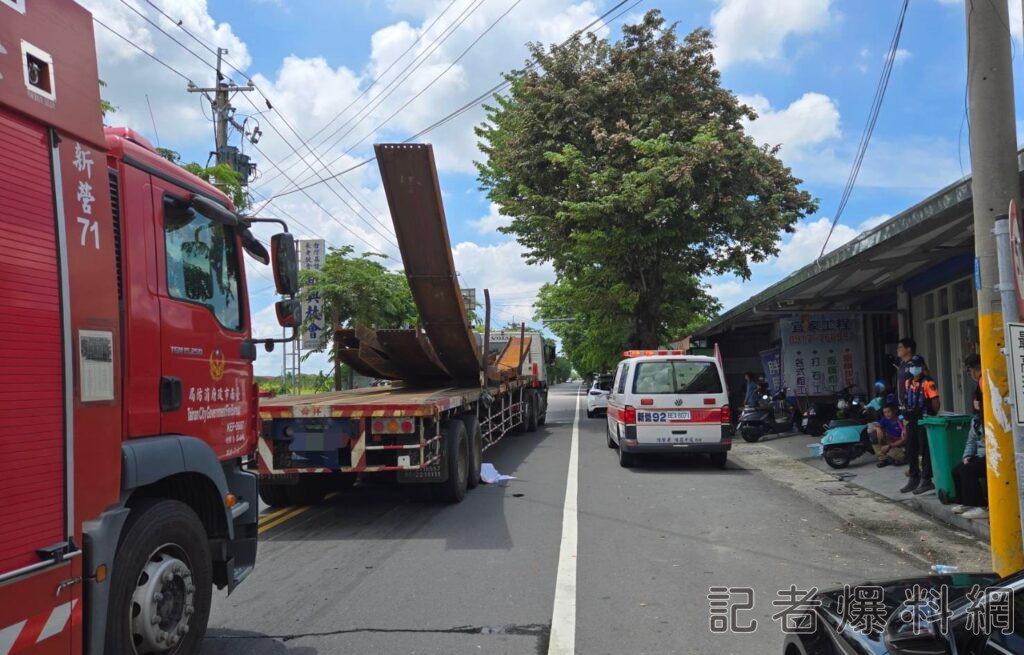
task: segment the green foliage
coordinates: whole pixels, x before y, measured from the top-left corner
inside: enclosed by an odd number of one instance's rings
[[[756,115],[722,87],[713,60],[711,34],[702,28],[678,41],[674,25],[666,25],[659,12],[651,11],[637,24],[623,28],[623,38],[615,45],[590,35],[551,49],[530,45],[538,66],[509,73],[510,92],[487,108],[487,122],[476,129],[488,161],[477,164],[481,185],[512,221],[503,231],[514,235],[526,249],[529,262],[552,262],[558,281],[543,288],[536,312],[539,318],[573,318],[572,322],[550,324],[578,372],[606,371],[624,347],[651,347],[684,334],[720,309],[699,281],[701,276],[729,273],[750,277],[750,265],[777,253],[779,236],[817,206],[777,157],[777,148],[759,147],[743,130],[741,122]]]
[[[156,150],[159,155],[172,163],[181,165],[180,162],[180,153],[171,149],[162,147],[157,147]],[[198,167],[197,163],[191,165]]]
[[[572,367],[567,357],[557,356],[555,362],[547,366],[547,374],[549,384],[558,384],[566,381],[570,379],[572,374]]]
[[[114,113],[118,110],[116,106],[101,97],[100,101],[101,115],[102,119],[105,120],[108,114]],[[100,78],[99,85],[102,94],[102,89],[108,85]]]
[[[308,394],[325,392],[333,390],[333,375],[321,373],[304,373],[299,375],[299,393]],[[285,377],[279,376],[257,378],[257,383],[261,391],[271,391],[275,396],[286,395],[292,395],[295,391],[295,380],[293,374]]]
[[[332,319],[342,326],[364,325],[384,329],[398,328],[414,325],[417,320],[417,313],[406,276],[400,272],[392,272],[380,263],[381,255],[369,252],[355,257],[351,245],[332,249],[325,256],[321,271],[302,271],[300,275],[300,299],[306,300],[315,295],[320,299],[325,324],[330,326]],[[329,328],[321,337],[319,351],[323,351],[328,345],[332,336]]]
[[[202,166],[193,162],[182,165],[186,170],[203,179],[208,181],[230,197],[236,209],[240,211],[250,205],[245,189],[242,185],[241,175],[228,164],[216,164],[212,166]],[[173,151],[168,151],[177,155]]]

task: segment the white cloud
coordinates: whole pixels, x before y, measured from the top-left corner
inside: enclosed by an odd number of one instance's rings
[[[755,109],[759,116],[754,120],[745,122],[744,128],[755,140],[771,145],[782,145],[783,156],[800,157],[807,148],[841,136],[840,123],[840,113],[836,101],[822,93],[808,92],[783,109],[774,109],[766,97],[760,95],[738,96],[739,100]]]
[[[886,222],[892,218],[891,214],[884,213],[879,215],[865,219],[859,226],[859,230],[862,232],[872,229]]]
[[[912,53],[908,50],[903,48],[898,48],[895,53],[894,60],[894,64],[899,64],[903,63],[912,57]]]
[[[531,302],[542,284],[554,281],[555,277],[553,267],[549,264],[527,264],[522,255],[524,250],[516,241],[511,240],[495,245],[481,245],[468,241],[460,242],[453,247],[453,258],[463,286],[478,289],[478,295],[482,299],[482,289],[490,289],[492,298],[499,302],[503,299],[526,299],[522,302]]]
[[[479,234],[489,234],[497,232],[498,228],[508,226],[511,222],[511,217],[506,216],[499,214],[499,205],[491,202],[489,212],[486,216],[473,220],[469,221],[469,225],[475,229]]]
[[[712,13],[711,21],[716,40],[716,61],[722,69],[736,62],[745,61],[765,63],[782,59],[785,42],[791,36],[807,35],[824,29],[835,21],[838,16],[832,10],[832,0],[717,0],[718,8]]]

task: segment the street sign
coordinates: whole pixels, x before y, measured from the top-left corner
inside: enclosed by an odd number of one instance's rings
[[[321,300],[317,294],[313,294],[302,301],[302,325],[300,343],[300,348],[304,350],[315,349],[319,344],[319,338],[325,327]],[[324,239],[313,239],[309,240],[297,240],[297,244],[299,260],[299,270],[309,270],[318,271],[322,268],[326,245]]]
[[[1006,323],[1008,353],[1008,365],[1010,376],[1010,391],[1013,395],[1014,401],[1013,409],[1014,421],[1019,426],[1024,426],[1024,375],[1024,323]]]
[[[1009,234],[1014,277],[1014,283],[1017,297],[1018,313],[1017,318],[1024,320],[1024,244],[1019,216],[1015,199],[1011,200],[1009,208]]]

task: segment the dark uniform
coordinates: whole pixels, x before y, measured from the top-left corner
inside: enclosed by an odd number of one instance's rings
[[[906,445],[910,481],[905,489],[913,489],[912,483],[917,481],[930,483],[932,478],[932,468],[926,430],[918,423],[924,416],[934,414],[931,401],[939,396],[936,383],[933,379],[923,374],[917,378],[909,378],[905,384],[903,398],[907,434]],[[921,359],[917,355],[915,359]]]

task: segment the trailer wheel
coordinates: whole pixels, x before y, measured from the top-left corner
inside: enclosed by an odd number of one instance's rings
[[[540,404],[542,404],[543,408],[539,415],[537,422],[539,426],[545,425],[546,421],[546,414],[548,406],[547,393],[545,392],[543,396],[537,396],[540,400]]]
[[[272,507],[284,507],[291,504],[287,491],[287,486],[282,484],[269,483],[261,480],[259,484],[259,495],[263,502]]]
[[[474,415],[466,414],[461,419],[465,426],[468,441],[469,453],[469,464],[467,478],[467,488],[472,489],[478,486],[481,480],[482,448],[482,437],[478,418]]]
[[[453,420],[445,423],[443,427],[445,451],[445,463],[448,473],[446,481],[433,484],[434,495],[438,500],[449,503],[457,503],[462,501],[466,493],[468,480],[469,460],[469,452],[465,424],[460,420]]]
[[[536,394],[531,390],[526,393],[526,403],[528,408],[528,412],[526,422],[526,428],[527,432],[536,432],[538,429],[538,418],[539,402]]]
[[[106,629],[105,652],[131,654],[174,652],[179,653],[197,653],[206,631],[212,593],[212,569],[207,534],[197,515],[188,505],[176,500],[144,499],[133,505],[114,559]]]
[[[299,474],[299,480],[296,484],[284,486],[291,505],[297,505],[301,506],[318,504],[323,500],[333,482],[332,476],[328,474]]]

